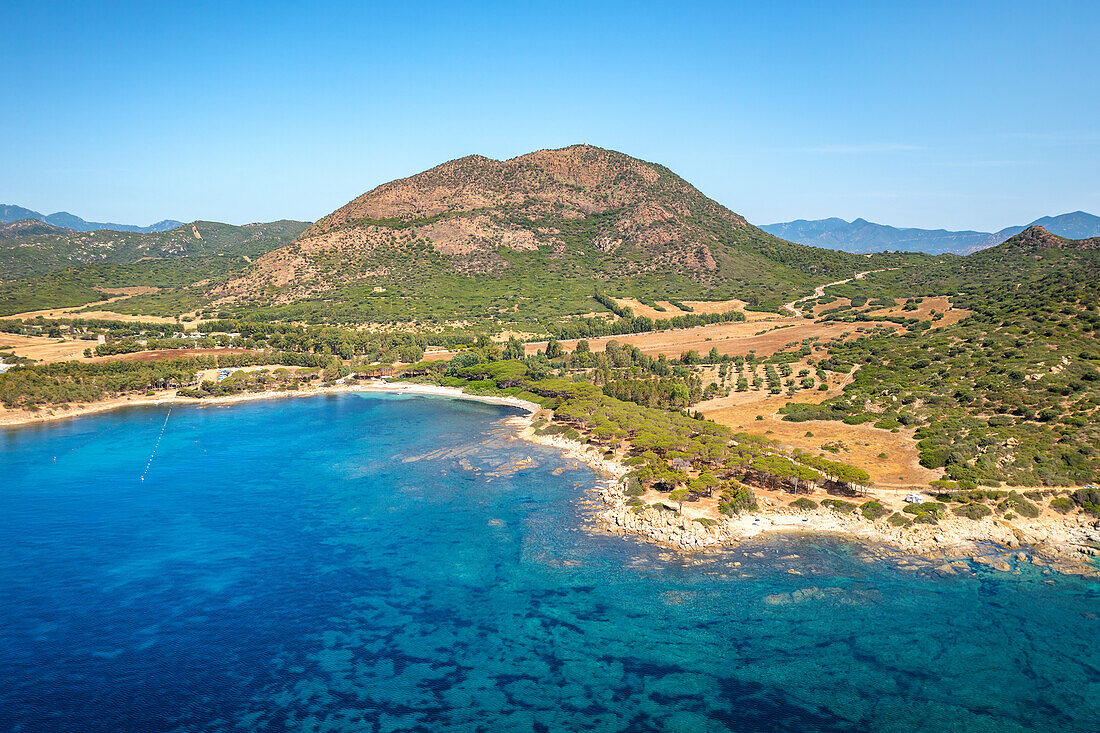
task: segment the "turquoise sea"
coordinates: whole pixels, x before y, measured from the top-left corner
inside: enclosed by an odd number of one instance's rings
[[[348,394],[213,407],[135,408],[34,427],[0,430],[0,730],[9,731],[779,731],[1100,731],[1100,583],[1021,565],[1009,574],[976,567],[970,577],[939,577],[928,569],[872,559],[854,545],[826,538],[782,537],[726,552],[685,560],[635,540],[587,532],[585,496],[601,478],[548,449],[511,439],[507,408],[441,398]]]

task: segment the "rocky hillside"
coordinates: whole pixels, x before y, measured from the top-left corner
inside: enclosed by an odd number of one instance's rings
[[[1086,239],[1072,239],[1056,235],[1048,231],[1045,227],[1033,224],[1020,233],[1013,236],[998,247],[988,251],[984,256],[1017,252],[1041,252],[1045,250],[1091,250],[1100,248],[1100,237],[1094,237]]]
[[[373,285],[414,295],[409,283],[431,276],[478,276],[479,287],[494,280],[508,282],[513,290],[554,279],[584,286],[588,294],[596,287],[633,295],[738,297],[776,302],[812,282],[866,268],[867,258],[793,245],[751,226],[744,218],[710,199],[665,167],[584,144],[556,150],[544,150],[503,161],[472,155],[375,188],[315,223],[294,244],[263,256],[245,276],[230,283],[219,292],[232,300],[283,304],[324,295],[346,300],[340,289]]]

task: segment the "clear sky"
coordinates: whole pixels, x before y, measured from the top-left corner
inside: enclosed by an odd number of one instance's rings
[[[587,142],[665,164],[712,197],[759,224],[796,218],[861,217],[894,225],[991,230],[1077,209],[1100,213],[1100,2],[773,2],[387,3],[57,3],[8,0],[0,27],[0,69],[6,90],[0,113],[0,200],[49,213],[63,208],[91,220],[146,224],[164,218],[246,222],[281,218],[316,219],[378,184],[472,152],[504,159],[540,148]]]

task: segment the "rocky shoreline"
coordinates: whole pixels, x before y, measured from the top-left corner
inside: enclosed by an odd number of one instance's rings
[[[916,524],[897,528],[884,520],[872,521],[853,514],[841,514],[826,508],[810,511],[764,508],[757,512],[731,517],[722,516],[704,524],[685,514],[652,507],[637,512],[627,502],[624,477],[629,471],[628,467],[579,442],[558,436],[538,436],[531,427],[533,414],[523,419],[526,425],[519,434],[526,440],[560,449],[568,458],[583,462],[609,477],[608,483],[595,491],[598,502],[591,515],[594,525],[604,532],[633,536],[682,553],[721,550],[737,547],[768,533],[804,533],[829,534],[881,548],[883,555],[922,557],[943,575],[965,572],[968,560],[1004,572],[1023,562],[1067,573],[1100,577],[1100,567],[1089,559],[1100,555],[1100,519],[1083,514],[1069,515],[1058,521],[1034,520],[1011,522],[998,518],[975,520],[950,515],[935,525]]]
[[[782,510],[761,512],[717,519],[710,527],[685,515],[651,507],[637,513],[627,503],[621,482],[614,481],[597,491],[604,508],[593,515],[597,524],[610,533],[630,534],[672,549],[689,552],[731,548],[766,533],[805,533],[832,534],[885,546],[901,554],[918,556],[950,566],[952,562],[971,560],[1005,572],[1011,569],[1010,560],[1048,566],[1060,572],[1100,577],[1100,567],[1088,561],[1090,557],[1100,556],[1100,520],[1084,515],[1069,516],[1062,523],[1034,522],[1017,525],[1001,520],[973,520],[951,517],[936,525],[913,525],[902,528],[824,509],[813,511]]]

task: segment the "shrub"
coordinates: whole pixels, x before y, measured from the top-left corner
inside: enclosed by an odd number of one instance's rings
[[[877,500],[870,500],[860,506],[861,513],[868,519],[874,521],[890,513],[891,512]]]
[[[828,507],[841,514],[848,514],[853,512],[857,507],[857,505],[846,501],[834,499],[825,499],[820,503],[824,506]]]
[[[1025,517],[1032,518],[1038,517],[1040,513],[1039,507],[1029,501],[1016,491],[1011,491],[1007,497],[998,505],[998,509],[1001,513],[1012,511]]]
[[[975,521],[992,514],[992,510],[988,506],[978,503],[970,503],[955,507],[951,510],[957,515],[962,516]]]
[[[1094,489],[1077,489],[1071,496],[1073,501],[1085,511],[1096,516],[1100,516],[1100,490]]]
[[[904,508],[904,512],[914,515],[914,521],[924,523],[935,524],[945,516],[947,506],[938,502],[924,502],[916,504],[909,504]]]
[[[887,521],[894,526],[903,527],[908,526],[913,522],[903,515],[896,512],[889,517]]]
[[[790,507],[805,511],[813,510],[818,508],[818,504],[809,498],[801,497],[790,503]]]
[[[1066,514],[1075,508],[1075,503],[1070,497],[1056,497],[1050,501],[1049,507],[1060,514]]]
[[[758,509],[758,505],[754,494],[748,487],[742,486],[732,489],[728,489],[722,493],[722,498],[719,502],[719,511],[724,514],[732,516],[743,512],[754,511]]]

